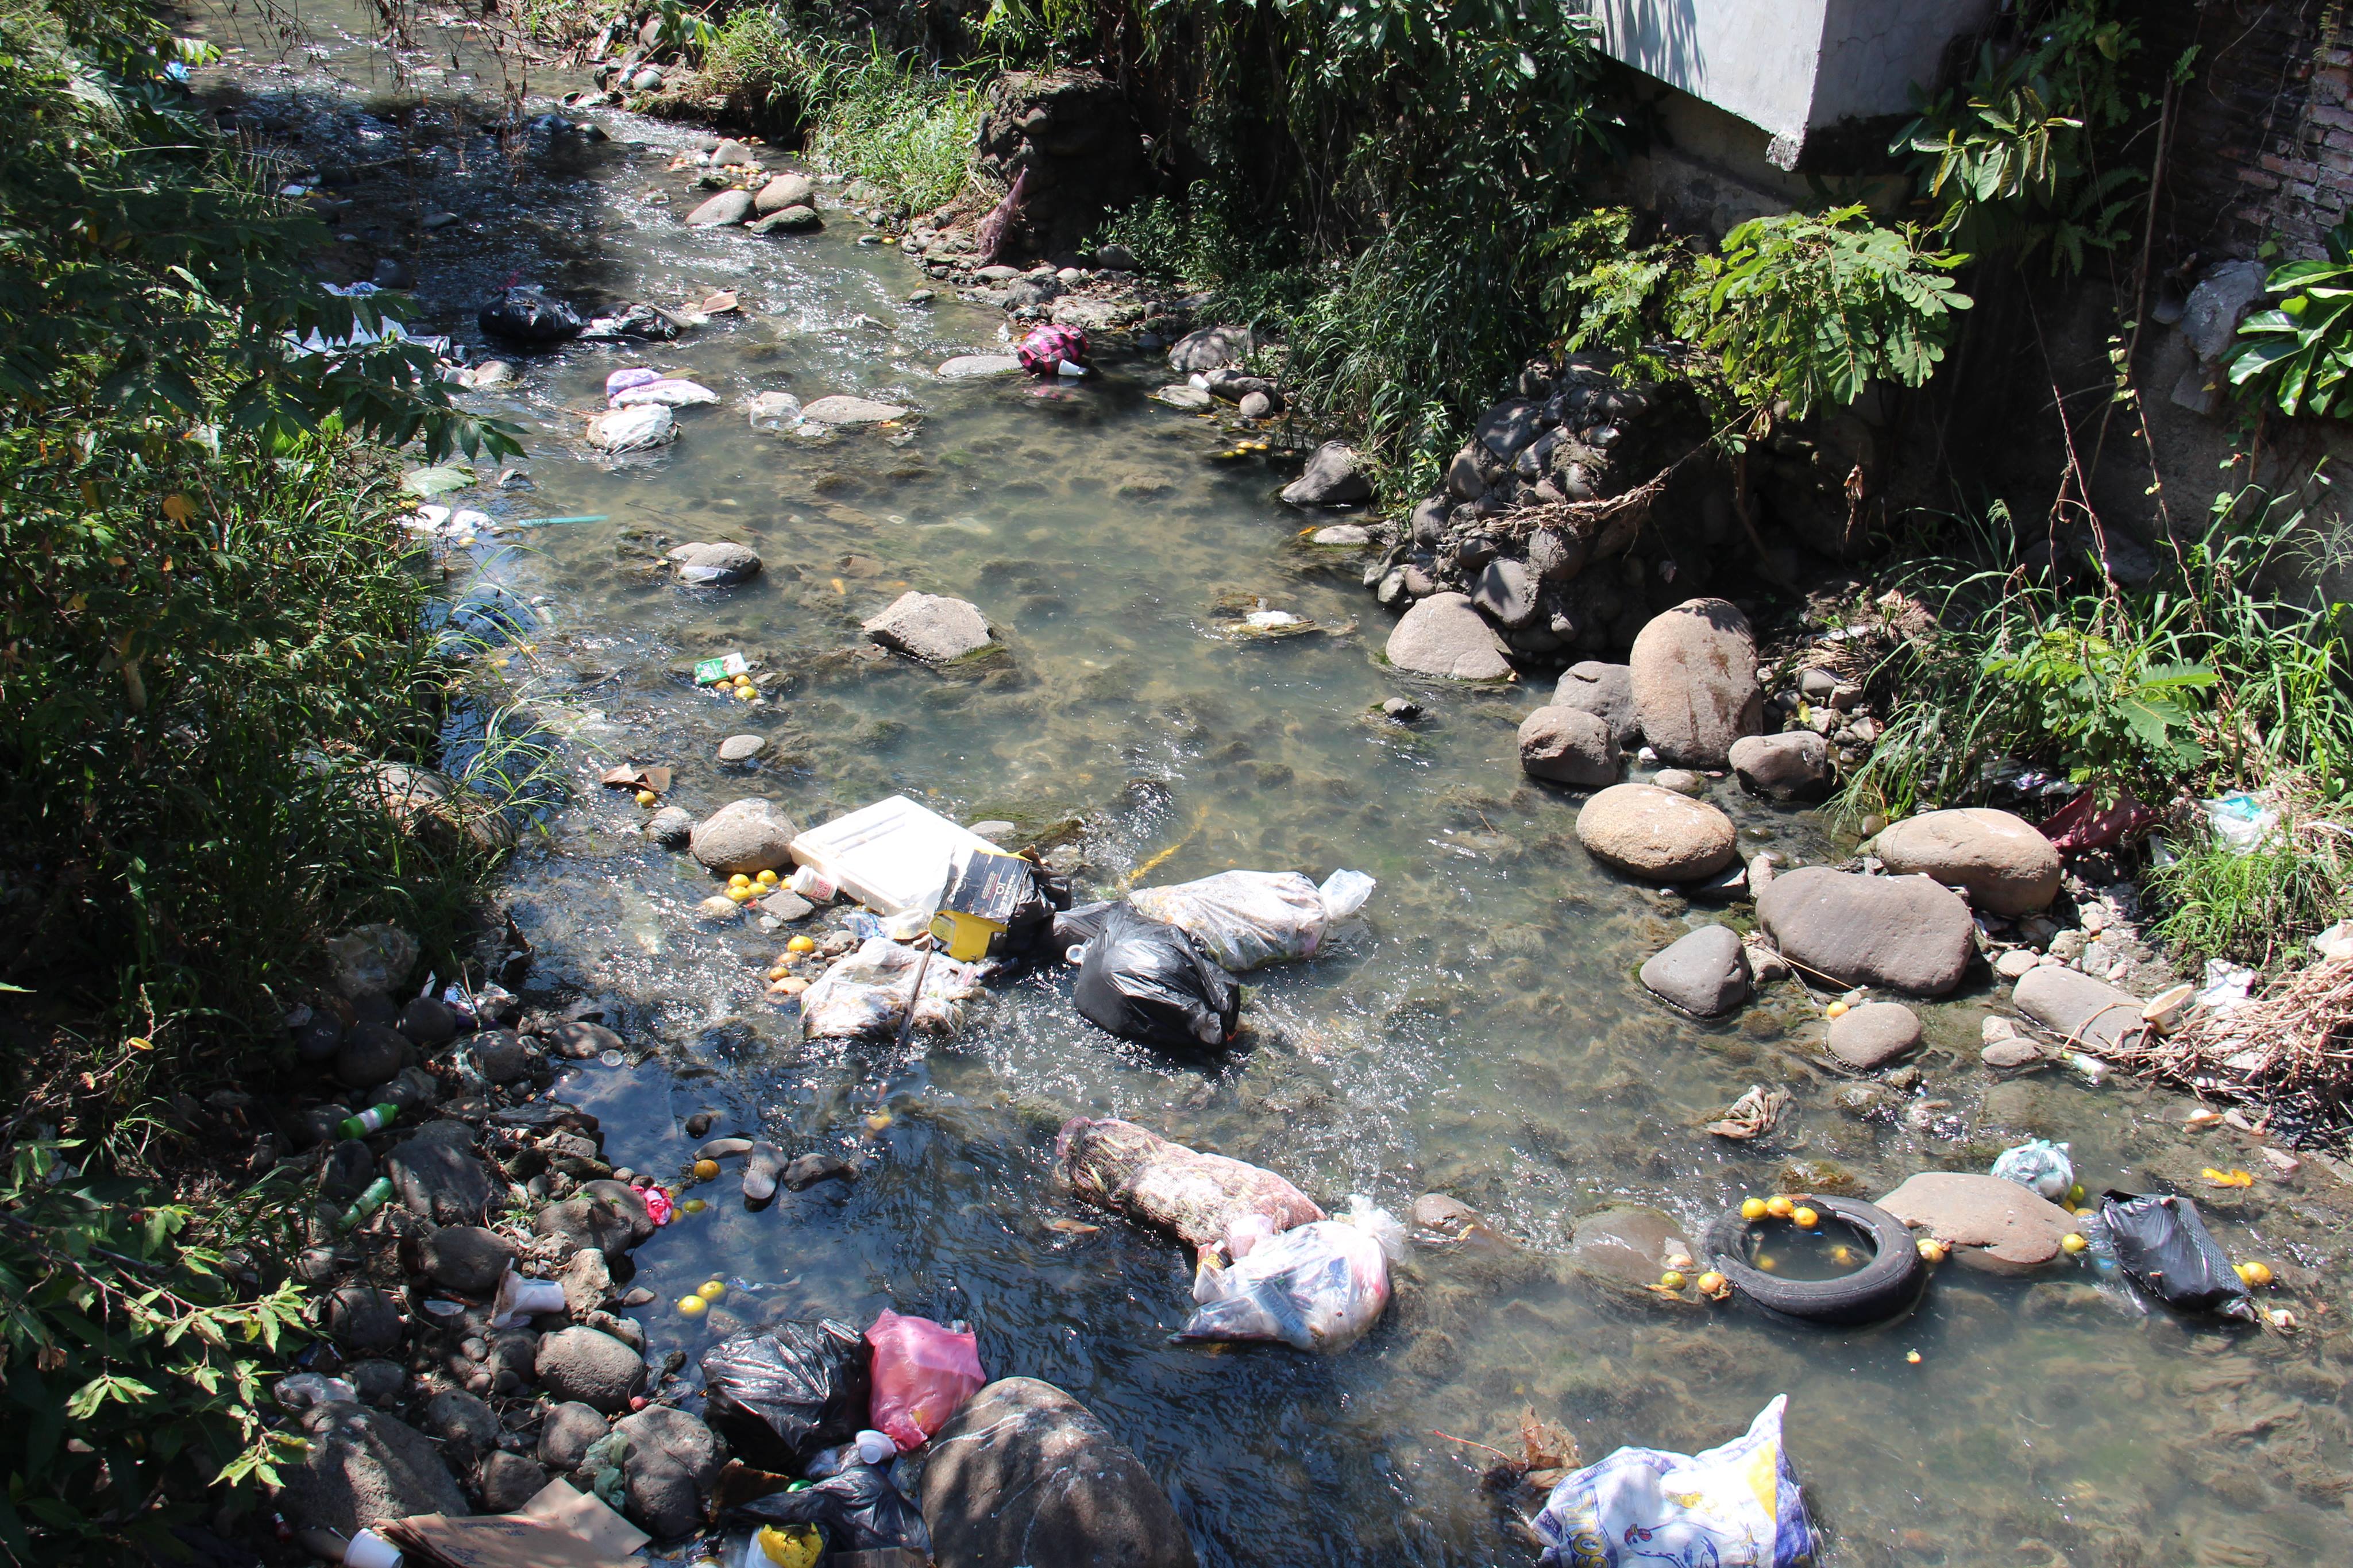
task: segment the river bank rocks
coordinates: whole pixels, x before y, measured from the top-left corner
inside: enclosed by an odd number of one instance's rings
[[[966,601],[910,590],[878,615],[863,622],[861,629],[870,639],[886,648],[929,663],[947,664],[1000,648],[995,631],[978,607]]]
[[[937,1568],[996,1568],[1018,1563],[1091,1568],[1191,1568],[1198,1561],[1187,1531],[1165,1493],[1137,1457],[1080,1402],[1049,1382],[1016,1376],[986,1385],[954,1415],[929,1444],[920,1498]]]
[[[751,797],[732,802],[692,827],[688,838],[688,852],[707,869],[721,876],[754,875],[763,870],[779,870],[793,864],[788,847],[800,830],[769,799]]]
[[[1928,877],[1870,877],[1816,866],[1778,873],[1757,898],[1757,917],[1782,956],[1811,977],[1842,985],[1881,985],[1921,995],[1943,995],[1957,986],[1975,952],[1974,927],[1968,905]]]
[[[1522,721],[1517,732],[1517,746],[1524,771],[1533,777],[1584,788],[1599,788],[1617,783],[1622,762],[1617,742],[1604,720],[1588,711],[1559,706],[1548,706],[1535,710]]]
[[[2063,868],[2060,852],[2041,831],[2010,812],[1979,807],[1928,812],[1891,825],[1873,838],[1871,851],[1891,872],[1924,874],[1941,883],[1966,889],[1975,908],[1999,916],[2018,917],[2047,910],[2059,892]]]
[[[671,563],[680,582],[691,586],[728,586],[748,581],[762,570],[761,557],[748,546],[732,541],[682,544],[668,552],[667,559]]]
[[[1556,685],[1552,705],[1579,710],[1595,715],[1605,723],[1617,745],[1623,750],[1630,750],[1641,742],[1642,732],[1631,683],[1631,671],[1628,666],[1582,660],[1563,672]]]
[[[1726,755],[1729,765],[1744,789],[1778,804],[1818,804],[1828,796],[1835,777],[1828,744],[1819,734],[1803,730],[1770,735],[1747,735],[1733,742]]]
[[[1917,1048],[1923,1037],[1919,1017],[1908,1007],[1893,1002],[1867,1002],[1853,1005],[1829,1022],[1828,1047],[1832,1057],[1844,1065],[1865,1072],[1886,1066]]]
[[[1726,766],[1733,742],[1761,730],[1764,701],[1757,681],[1756,642],[1746,616],[1721,598],[1690,599],[1648,622],[1634,641],[1629,660],[1630,682],[1644,739],[1664,763],[1714,770]]]
[[[1281,499],[1292,505],[1303,508],[1356,505],[1372,499],[1373,486],[1359,453],[1343,442],[1327,441],[1316,447],[1308,459],[1303,474],[1281,491]]]
[[[1466,595],[1440,593],[1415,604],[1390,632],[1385,655],[1394,667],[1415,673],[1471,681],[1509,680],[1514,672],[1503,642],[1479,616]]]
[[[1691,931],[1641,964],[1638,978],[1645,988],[1687,1014],[1702,1018],[1720,1016],[1744,1005],[1754,992],[1746,950],[1738,933],[1727,926],[1711,925]]]
[[[2098,1054],[2108,1054],[2142,1031],[2144,1025],[2142,999],[2106,983],[2058,963],[2041,963],[2027,971],[2016,983],[2012,1001],[2022,1014],[2065,1042]]]
[[[1144,136],[1117,82],[1089,69],[1004,72],[989,84],[976,143],[975,169],[997,190],[1018,191],[980,258],[985,264],[1003,258],[1074,252],[1085,244],[1107,211],[1122,209],[1149,190],[1153,177]],[[1123,253],[1109,259],[1133,261]]]
[[[1575,826],[1579,841],[1598,860],[1630,875],[1659,882],[1686,883],[1714,876],[1734,862],[1736,851],[1735,832],[1730,819],[1715,807],[1650,784],[1628,783],[1603,789],[1583,805]]]
[[[2077,1229],[2074,1216],[2024,1186],[2000,1177],[1971,1173],[1929,1172],[1913,1175],[1878,1201],[1876,1205],[1915,1231],[1942,1242],[1963,1265],[1994,1274],[2023,1274],[2054,1262],[2063,1256],[2063,1239]]]
[[[296,1465],[280,1465],[284,1480],[276,1500],[297,1527],[328,1529],[345,1535],[424,1512],[466,1516],[473,1510],[434,1440],[392,1415],[346,1402],[315,1405],[303,1421],[301,1434],[310,1446]]]

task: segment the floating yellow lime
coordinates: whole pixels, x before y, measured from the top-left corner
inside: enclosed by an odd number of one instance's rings
[[[1731,1287],[1726,1278],[1720,1273],[1712,1270],[1700,1275],[1694,1283],[1699,1292],[1714,1300],[1721,1300],[1730,1293]]]
[[[727,1289],[723,1282],[715,1279],[707,1281],[698,1288],[697,1295],[707,1302],[714,1302],[721,1300],[725,1296]]]
[[[1791,1217],[1796,1205],[1788,1196],[1777,1194],[1766,1201],[1766,1213],[1775,1217]]]
[[[792,937],[786,945],[789,952],[799,954],[813,952],[818,945],[814,940],[805,935]]]
[[[2062,1237],[2060,1244],[2063,1251],[2071,1255],[2080,1254],[2086,1249],[2089,1244],[2082,1235],[2071,1232]]]
[[[756,895],[757,889],[749,885],[731,887],[726,889],[726,896],[735,903],[740,904],[749,901]]]
[[[1662,1274],[1659,1284],[1662,1289],[1671,1291],[1678,1291],[1683,1289],[1687,1282],[1685,1277],[1680,1270],[1669,1269]]]
[[[774,869],[763,869],[757,873],[754,879],[760,887],[772,889],[778,885],[779,878]]]
[[[1819,1223],[1819,1216],[1816,1211],[1810,1207],[1799,1206],[1793,1208],[1790,1217],[1795,1224],[1801,1228],[1812,1228]]]
[[[1847,1003],[1841,1000],[1831,1003],[1825,1009],[1825,1017],[1835,1019],[1843,1016],[1851,1010]]]
[[[2250,1261],[2233,1266],[2242,1283],[2252,1288],[2261,1288],[2272,1284],[2274,1278],[2274,1271],[2266,1265],[2259,1261]]]
[[[688,1198],[678,1205],[681,1212],[688,1214],[698,1214],[704,1211],[709,1206],[704,1201],[698,1198]]]
[[[658,797],[651,790],[639,790],[635,796],[636,803],[642,807],[652,807],[657,803]]]
[[[720,1166],[714,1159],[698,1159],[692,1165],[692,1173],[697,1180],[706,1182],[714,1180],[720,1175]]]
[[[751,885],[752,879],[749,876],[742,873],[730,875],[727,885],[731,888],[744,888]]]
[[[1765,1200],[1752,1196],[1744,1200],[1740,1205],[1739,1214],[1745,1221],[1753,1222],[1766,1217],[1768,1209]]]
[[[709,1302],[699,1294],[691,1294],[679,1300],[677,1309],[681,1315],[690,1318],[701,1317],[707,1310]]]
[[[1917,1250],[1922,1258],[1932,1265],[1942,1262],[1947,1258],[1947,1249],[1941,1242],[1933,1237],[1922,1237],[1917,1244]]]

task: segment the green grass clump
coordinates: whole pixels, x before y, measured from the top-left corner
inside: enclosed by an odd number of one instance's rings
[[[2307,939],[2353,912],[2353,832],[2316,814],[2311,801],[2292,797],[2282,811],[2281,827],[2252,850],[2240,852],[2201,831],[2170,862],[2152,866],[2146,882],[2164,910],[2153,931],[2166,945],[2195,959],[2221,958],[2263,969],[2293,966],[2307,959]]]

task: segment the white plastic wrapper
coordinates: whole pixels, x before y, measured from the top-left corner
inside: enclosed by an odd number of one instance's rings
[[[1128,900],[1139,912],[1186,930],[1224,969],[1240,973],[1271,962],[1313,956],[1331,929],[1359,911],[1377,885],[1371,877],[1345,869],[1335,871],[1320,888],[1303,874],[1235,870],[1187,883],[1133,891]]]
[[[921,993],[914,1005],[913,1029],[928,1034],[954,1035],[963,1023],[963,1003],[980,993],[976,969],[934,952],[926,967],[923,953],[882,937],[872,937],[833,964],[801,996],[805,1038],[850,1038],[896,1034],[905,1017],[921,967]]]
[[[671,408],[720,403],[719,395],[710,389],[691,381],[680,378],[663,378],[625,387],[608,394],[608,403],[615,408],[658,405]]]
[[[1244,1258],[1222,1268],[1212,1252],[1201,1258],[1193,1291],[1198,1308],[1177,1336],[1185,1340],[1277,1341],[1304,1351],[1332,1352],[1351,1345],[1373,1326],[1388,1305],[1390,1290],[1382,1243],[1371,1228],[1342,1219],[1313,1222],[1254,1241]]]
[[[1816,1562],[1818,1543],[1781,1436],[1786,1395],[1774,1397],[1739,1438],[1695,1455],[1630,1447],[1619,1448],[1596,1464],[1577,1469],[1558,1482],[1529,1528],[1545,1545],[1539,1568],[1586,1568],[1589,1564],[1709,1564],[1713,1568],[1795,1568]]]
[[[614,409],[589,420],[586,438],[596,448],[612,453],[649,449],[675,439],[679,432],[669,408],[654,405]]]

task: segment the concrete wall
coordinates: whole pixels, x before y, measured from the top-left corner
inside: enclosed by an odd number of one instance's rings
[[[1771,163],[1791,169],[1809,132],[1847,119],[1894,115],[1909,109],[1909,84],[1936,82],[1948,43],[1988,26],[1997,0],[1592,0],[1588,9],[1601,23],[1604,50],[1635,68],[1766,130],[1772,138]]]

